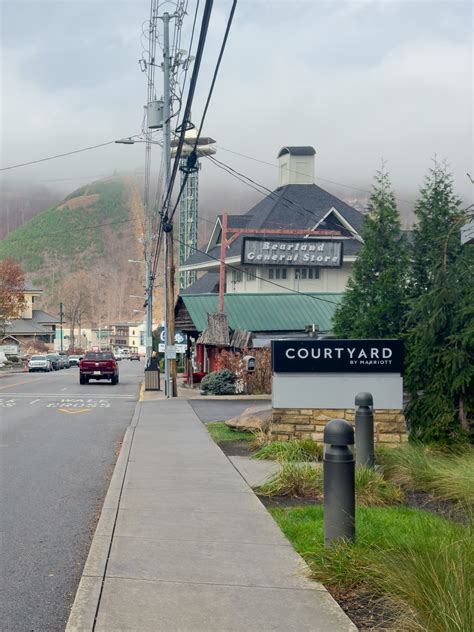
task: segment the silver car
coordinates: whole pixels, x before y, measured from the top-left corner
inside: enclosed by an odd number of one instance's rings
[[[50,360],[44,355],[33,355],[29,361],[28,366],[28,372],[40,371],[44,371],[48,372],[52,370],[52,365]]]

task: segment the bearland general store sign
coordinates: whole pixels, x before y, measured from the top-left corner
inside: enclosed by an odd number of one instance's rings
[[[244,238],[241,257],[241,263],[245,265],[259,264],[272,265],[299,266],[338,267],[342,266],[342,242],[330,240],[311,240],[307,239],[295,241],[285,240],[269,240],[249,238]]]

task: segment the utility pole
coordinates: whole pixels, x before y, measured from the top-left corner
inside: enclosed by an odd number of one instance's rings
[[[63,304],[64,303],[60,302],[60,351],[63,352]]]
[[[145,137],[146,141],[145,168],[144,207],[145,232],[144,239],[144,251],[146,268],[145,273],[145,292],[146,290],[144,323],[145,329],[144,333],[145,353],[145,367],[149,366],[152,356],[153,301],[153,280],[152,260],[153,220],[150,205],[150,182],[151,160],[151,146],[152,136],[147,121]],[[150,8],[149,35],[149,50],[147,72],[148,70],[147,93],[147,116],[149,105],[154,98],[154,68],[156,44],[156,22],[157,16],[155,12],[157,9],[156,3],[152,2]]]
[[[164,269],[165,289],[165,393],[167,397],[175,397],[177,393],[176,372],[175,335],[174,306],[174,271],[173,226],[168,217],[168,211],[171,195],[168,191],[171,177],[171,136],[170,125],[171,108],[170,85],[170,70],[169,23],[171,16],[165,12],[162,17],[164,26],[163,53],[164,88],[163,107],[163,140],[164,162],[164,189],[166,197],[166,206],[162,212],[162,217],[164,236],[164,253],[165,265]]]

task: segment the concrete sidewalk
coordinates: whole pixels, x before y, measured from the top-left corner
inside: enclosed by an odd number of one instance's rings
[[[357,630],[323,586],[306,578],[304,562],[295,552],[251,489],[211,438],[186,401],[139,402],[132,424],[126,435],[67,626],[66,631],[164,631],[168,632],[285,631],[343,632]]]

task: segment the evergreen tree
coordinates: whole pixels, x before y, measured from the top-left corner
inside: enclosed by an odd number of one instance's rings
[[[407,262],[405,242],[401,233],[400,220],[388,173],[380,171],[376,174],[374,186],[369,199],[369,213],[365,216],[361,234],[364,242],[354,266],[352,276],[333,321],[333,330],[338,337],[368,338],[387,338],[400,336],[405,318],[404,310]]]
[[[418,219],[412,246],[412,276],[410,280],[411,297],[407,322],[407,365],[405,385],[410,394],[407,418],[412,438],[426,442],[449,442],[458,435],[470,435],[474,401],[474,251],[471,246],[460,246],[460,227],[466,220],[466,214],[461,209],[461,202],[454,192],[452,178],[445,166],[435,162],[426,179],[415,209]]]

